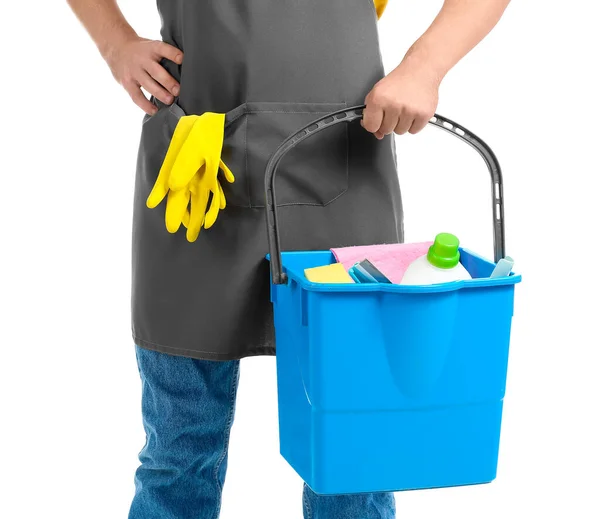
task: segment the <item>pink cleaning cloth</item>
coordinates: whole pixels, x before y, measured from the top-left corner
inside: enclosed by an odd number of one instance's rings
[[[356,263],[361,261],[367,259],[389,279],[393,283],[400,283],[408,266],[416,259],[426,254],[433,242],[426,242],[422,243],[400,244],[390,244],[350,247],[331,249],[338,262],[343,264],[347,270]]]

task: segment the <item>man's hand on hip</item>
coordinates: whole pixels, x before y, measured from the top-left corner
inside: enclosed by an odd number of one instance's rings
[[[181,64],[183,60],[183,52],[175,47],[161,41],[152,41],[139,37],[127,21],[120,10],[116,0],[66,0],[91,36],[110,68],[114,76],[130,95],[133,101],[149,115],[156,113],[157,107],[148,100],[142,91],[142,88],[165,104],[171,104],[179,93],[179,84],[160,63],[165,58],[177,64]]]
[[[160,63],[163,57],[180,65],[183,59],[183,52],[175,47],[161,41],[154,41],[141,38],[136,36],[114,47],[104,56],[115,78],[126,90],[134,102],[148,114],[153,115],[157,110],[156,106],[149,101],[140,88],[142,88],[165,104],[171,104],[179,93],[179,84]]]

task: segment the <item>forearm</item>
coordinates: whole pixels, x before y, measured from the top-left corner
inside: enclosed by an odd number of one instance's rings
[[[429,28],[409,50],[403,60],[403,64],[420,68],[425,67],[439,81],[471,50],[490,32],[500,19],[510,0],[445,0],[442,9]]]
[[[106,58],[112,51],[116,47],[123,42],[137,37],[136,33],[126,20],[117,4],[117,0],[66,0],[94,41],[102,55]]]
[[[161,63],[164,58],[180,66],[183,60],[183,54],[181,50],[160,40],[155,41],[139,37],[127,21],[119,8],[116,0],[66,0],[93,39],[115,78],[129,94],[134,102],[149,115],[155,114],[158,109],[155,103],[149,101],[142,89],[165,104],[171,104],[179,93],[179,83],[165,68]]]

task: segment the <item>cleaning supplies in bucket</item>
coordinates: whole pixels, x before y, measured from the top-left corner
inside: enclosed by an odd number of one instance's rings
[[[331,249],[335,263],[305,269],[306,280],[316,283],[334,284],[343,283],[370,283],[412,285],[430,285],[472,279],[471,275],[460,261],[459,239],[454,235],[449,233],[439,233],[433,242],[406,244],[388,244]],[[510,276],[514,261],[508,256],[499,261],[489,277],[493,278]]]
[[[357,283],[376,283],[391,284],[391,281],[366,258],[365,260],[358,262],[350,268],[348,272],[352,279]]]
[[[394,284],[400,283],[407,268],[414,260],[427,253],[433,241],[418,243],[398,243],[334,248],[330,249],[337,262],[343,264],[348,271],[357,263],[367,259],[388,279]]]
[[[342,264],[338,263],[310,268],[305,269],[304,273],[308,281],[315,283],[327,283],[331,284],[348,283],[354,283],[354,280],[350,276]]]
[[[509,276],[511,272],[514,265],[514,261],[511,257],[507,256],[500,260],[497,264],[489,278],[496,278]]]
[[[436,236],[434,243],[429,249],[427,254],[418,258],[410,264],[404,275],[400,284],[405,285],[425,285],[443,283],[461,280],[467,280],[471,279],[471,275],[460,262],[459,241],[457,237],[449,233],[441,233]]]

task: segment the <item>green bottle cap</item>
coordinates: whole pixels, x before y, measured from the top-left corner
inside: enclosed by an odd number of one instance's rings
[[[449,269],[453,268],[458,264],[460,259],[459,244],[458,238],[452,234],[448,233],[441,233],[437,235],[433,244],[429,249],[427,257],[428,261],[434,266],[443,269]]]

